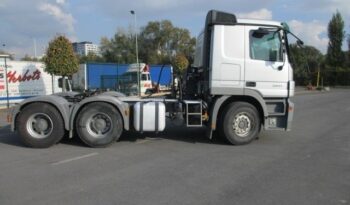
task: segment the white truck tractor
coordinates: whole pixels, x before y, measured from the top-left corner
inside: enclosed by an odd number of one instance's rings
[[[194,63],[192,67],[188,68],[185,83],[179,83],[178,94],[169,97],[153,98],[149,96],[144,98],[126,97],[122,93],[112,92],[81,94],[71,93],[34,97],[23,101],[12,110],[11,127],[12,131],[17,131],[21,139],[27,146],[40,148],[47,147],[59,142],[66,133],[70,138],[77,134],[90,147],[104,147],[118,140],[125,130],[135,130],[139,132],[160,132],[165,129],[167,117],[174,118],[179,116],[187,127],[207,127],[207,137],[211,138],[214,131],[224,138],[230,143],[236,145],[248,144],[257,137],[260,129],[290,131],[294,109],[294,105],[289,98],[294,95],[293,71],[289,59],[288,34],[293,35],[286,24],[278,22],[270,21],[237,19],[233,14],[212,10],[207,13],[204,31],[198,36]]]

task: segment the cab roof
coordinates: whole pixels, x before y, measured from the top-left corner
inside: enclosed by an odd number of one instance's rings
[[[246,25],[271,26],[282,27],[282,26],[281,22],[253,19],[237,19],[235,15],[235,14],[220,11],[214,10],[210,10],[207,15],[206,18],[205,28],[207,29],[209,27],[216,25],[237,25],[244,24],[242,25],[248,24]]]
[[[247,24],[267,26],[269,25],[271,26],[282,27],[282,26],[281,22],[267,20],[251,19],[242,19],[238,18],[237,20],[237,24]]]

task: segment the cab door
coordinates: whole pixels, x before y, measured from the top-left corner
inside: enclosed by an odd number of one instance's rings
[[[283,43],[283,32],[277,31],[277,28],[270,27],[272,28],[255,26],[245,26],[245,66],[245,93],[247,89],[256,91],[264,97],[288,97],[288,63],[283,63],[287,58]]]

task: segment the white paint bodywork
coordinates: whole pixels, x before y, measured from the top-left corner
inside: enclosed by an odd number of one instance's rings
[[[244,27],[234,26],[215,26],[214,31],[212,37],[212,61],[211,65],[209,69],[210,73],[209,78],[209,88],[244,88],[244,61],[245,57],[244,48]],[[236,38],[232,38],[233,35]]]
[[[245,50],[245,82],[256,82],[256,88],[248,87],[248,89],[252,89],[256,90],[260,93],[265,97],[288,97],[288,91],[289,71],[290,67],[288,62],[277,62],[258,60],[251,59],[249,50],[250,46],[249,37],[250,31],[259,29],[259,26],[244,26],[246,39],[245,44],[246,49]],[[288,61],[286,52],[283,52],[283,58]],[[280,70],[277,68],[282,66],[284,67]]]
[[[211,55],[209,71],[209,88],[218,92],[222,91],[226,94],[231,89],[233,94],[237,89],[236,88],[243,90],[249,89],[257,91],[262,97],[266,98],[275,97],[282,98],[294,95],[294,91],[293,70],[288,61],[287,52],[283,53],[284,62],[275,62],[251,59],[250,54],[250,45],[249,38],[251,30],[256,30],[260,27],[269,28],[274,28],[281,25],[280,23],[272,21],[266,21],[239,19],[237,23],[255,24],[253,25],[235,25],[231,26],[217,25],[213,26],[211,45]],[[203,51],[199,51],[201,47],[197,46],[196,57],[200,59],[202,55],[198,56],[198,54],[202,54]],[[247,87],[247,82],[252,82],[256,83],[256,87]],[[197,61],[195,59],[195,65],[200,65],[201,60]],[[283,66],[281,70],[277,68]],[[288,91],[288,86],[290,87]]]
[[[5,65],[3,60],[1,58],[0,63],[0,106],[4,106],[7,102],[7,98],[6,77],[8,82],[9,103],[11,104],[20,102],[24,99],[35,96],[46,95],[62,92],[62,88],[59,88],[58,84],[58,80],[62,76],[51,76],[49,73],[45,72],[45,66],[42,62],[15,61],[7,60],[7,74],[5,71]]]
[[[72,87],[77,90],[86,90],[88,89],[87,80],[87,64],[80,64],[79,66],[79,70],[75,73],[72,76]]]

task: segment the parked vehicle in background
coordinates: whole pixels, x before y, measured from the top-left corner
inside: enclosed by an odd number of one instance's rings
[[[72,81],[73,89],[78,91],[91,90],[111,90],[121,92],[127,95],[137,95],[137,64],[126,64],[104,63],[88,63],[86,64],[81,64],[79,71],[72,76]],[[141,86],[141,93],[144,94],[150,89],[154,88],[159,81],[160,87],[170,89],[172,84],[172,76],[173,68],[169,65],[148,65],[140,62]]]
[[[48,95],[55,93],[63,92],[61,87],[62,80],[62,76],[52,76],[43,70],[45,66],[42,62],[16,61],[8,60],[6,64],[7,64],[7,74],[6,71],[4,62],[0,62],[0,106],[2,107],[6,105],[8,99],[10,104],[18,103],[25,99],[35,96]],[[68,91],[71,91],[70,83],[66,79],[67,87]],[[8,84],[8,89],[6,86],[6,77]],[[7,94],[7,88],[8,90],[8,97]]]
[[[133,95],[137,95],[138,90],[137,75],[140,74],[140,90],[141,94],[145,94],[147,91],[152,90],[152,83],[150,74],[150,70],[149,66],[144,63],[141,63],[137,64],[130,64],[128,67],[127,71],[123,74],[122,74],[120,78],[121,80],[119,85],[120,87],[120,92],[125,93],[129,93]]]

